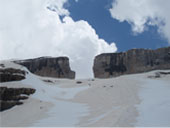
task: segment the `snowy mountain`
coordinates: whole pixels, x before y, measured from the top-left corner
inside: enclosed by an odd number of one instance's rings
[[[17,127],[30,126],[59,126],[103,126],[107,127],[112,126],[148,126],[152,127],[159,126],[170,126],[170,98],[170,70],[158,70],[146,73],[129,75],[124,75],[119,77],[107,79],[83,79],[78,80],[62,79],[38,76],[32,73],[23,66],[14,63],[9,61],[1,61],[1,70],[10,68],[25,71],[25,79],[19,80],[20,81],[1,82],[0,87],[17,88],[31,88],[36,90],[35,93],[31,94],[28,99],[20,100],[23,104],[14,106],[10,109],[0,112],[1,119],[0,126],[13,126]]]

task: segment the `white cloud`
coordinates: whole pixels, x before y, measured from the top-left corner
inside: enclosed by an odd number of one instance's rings
[[[63,8],[63,6],[66,0],[60,0],[59,5],[58,3],[52,4],[55,5],[56,12],[50,10],[46,8],[53,5],[46,0],[17,0],[13,1],[9,0],[0,0],[0,58],[3,59],[20,58],[20,59],[37,57],[44,56],[69,56],[71,64],[71,68],[76,71],[77,78],[85,78],[93,76],[92,70],[93,60],[96,55],[105,52],[115,52],[117,49],[114,43],[110,45],[104,40],[99,38],[95,31],[87,22],[82,20],[75,22],[69,15],[69,11]],[[60,15],[64,16],[63,21],[59,18],[59,14]]]
[[[113,2],[112,7],[110,10],[112,17],[120,21],[121,22],[126,21],[132,25],[132,30],[137,33],[140,33],[146,30],[148,25],[154,26],[152,25],[154,25],[158,27],[158,32],[166,38],[167,38],[170,43],[170,17],[169,12],[170,0],[116,0],[114,1]]]
[[[48,7],[46,8],[49,8],[53,11],[57,12],[58,15],[63,15],[61,16],[65,15],[69,15],[70,14],[68,10],[64,8],[64,4],[68,3],[67,2],[67,0],[50,0],[48,1],[46,6]]]

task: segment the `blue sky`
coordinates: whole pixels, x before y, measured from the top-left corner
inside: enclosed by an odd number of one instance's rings
[[[102,38],[108,42],[108,43],[113,42],[115,42],[117,46],[119,52],[121,51],[125,51],[129,49],[136,48],[149,48],[154,49],[162,47],[167,46],[169,45],[167,40],[160,35],[157,31],[158,28],[155,26],[148,26],[148,30],[143,32],[143,33],[138,34],[134,34],[131,29],[131,27],[129,23],[125,21],[123,22],[119,22],[118,20],[111,18],[111,13],[110,15],[109,9],[111,6],[112,0],[80,0],[77,2],[73,1],[75,0],[71,0],[66,4],[66,8],[70,11],[70,15],[75,21],[84,20],[88,22],[96,31],[100,38]]]

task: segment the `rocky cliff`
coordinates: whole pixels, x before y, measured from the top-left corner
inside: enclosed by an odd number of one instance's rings
[[[22,65],[28,68],[29,71],[35,74],[42,76],[52,77],[59,78],[67,78],[74,79],[75,77],[75,72],[73,71],[71,71],[69,63],[69,59],[66,57],[60,57],[56,58],[48,57],[41,57],[39,58],[31,59],[19,61],[15,61],[15,63]]]
[[[97,78],[106,78],[113,77],[125,74],[140,73],[149,71],[153,70],[162,69],[170,69],[170,47],[165,47],[167,48],[162,48],[154,50],[142,49],[134,49],[127,51],[127,52],[102,54],[95,57],[93,69],[94,73],[94,76]]]

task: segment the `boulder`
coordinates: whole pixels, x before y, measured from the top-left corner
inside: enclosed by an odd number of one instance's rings
[[[170,47],[166,47],[164,48],[160,48],[155,50],[143,49],[133,49],[126,52],[114,53],[107,53],[96,56],[95,58],[93,67],[94,75],[97,78],[106,78],[119,76],[124,74],[128,74],[139,73],[145,72],[153,70],[159,70],[170,69]]]
[[[74,79],[75,77],[75,72],[70,69],[69,60],[67,57],[60,57],[56,58],[48,57],[39,57],[41,58],[30,59],[26,60],[14,61],[16,63],[24,66],[27,67],[28,70],[33,73],[37,75],[49,77],[60,78],[65,78]]]

